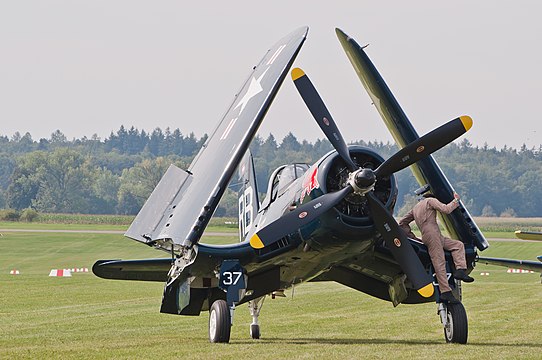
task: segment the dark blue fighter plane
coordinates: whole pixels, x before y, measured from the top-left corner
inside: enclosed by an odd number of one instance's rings
[[[170,167],[127,231],[126,236],[170,254],[168,258],[137,260],[99,260],[93,267],[93,273],[102,278],[166,282],[160,312],[182,315],[197,315],[209,309],[209,338],[211,342],[229,342],[235,306],[246,303],[253,318],[250,330],[251,338],[260,338],[258,318],[265,295],[279,293],[302,282],[334,281],[397,305],[401,303],[412,304],[436,301],[447,342],[466,343],[468,330],[466,313],[462,304],[448,304],[441,301],[427,250],[423,244],[407,238],[401,230],[392,215],[397,196],[395,172],[410,166],[420,184],[429,186],[432,193],[444,202],[452,200],[453,188],[430,154],[462,135],[473,125],[469,116],[461,116],[420,137],[361,46],[337,28],[337,36],[363,85],[401,150],[386,160],[372,150],[357,146],[347,146],[336,124],[307,75],[298,67],[291,71],[292,79],[302,98],[334,149],[312,165],[298,163],[281,166],[272,173],[265,199],[259,202],[252,161],[248,148],[272,101],[289,71],[309,29],[304,26],[285,37],[272,47],[253,70],[224,116],[187,170]],[[244,185],[239,200],[240,243],[222,246],[199,243],[210,218],[237,170]],[[486,249],[488,244],[464,205],[441,219],[451,236],[464,242],[469,273],[473,269],[478,251]],[[450,276],[450,283],[457,297],[461,298],[461,285]],[[453,263],[448,255],[449,272],[453,274]]]

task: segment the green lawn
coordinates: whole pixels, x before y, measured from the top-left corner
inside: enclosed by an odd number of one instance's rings
[[[207,338],[207,314],[197,317],[179,317],[158,313],[163,284],[99,279],[93,275],[76,273],[70,278],[51,278],[47,276],[51,268],[91,267],[96,259],[167,257],[166,253],[148,247],[115,234],[15,233],[4,233],[0,240],[0,305],[0,359],[37,358],[74,359],[152,358],[299,359],[426,359],[434,357],[445,359],[539,359],[542,352],[542,285],[538,274],[508,274],[505,267],[479,265],[474,272],[476,282],[464,286],[464,302],[469,318],[469,344],[465,346],[445,344],[435,304],[392,306],[388,303],[333,283],[305,284],[287,292],[288,298],[266,299],[261,315],[262,339],[258,341],[249,340],[248,330],[251,319],[245,305],[237,308],[230,344],[209,344]],[[529,259],[542,254],[542,242],[492,242],[491,247],[481,255]],[[238,238],[233,234],[229,237],[206,237],[205,242],[235,242]],[[8,275],[14,267],[22,272],[19,276]],[[488,271],[490,276],[479,276],[482,271]]]
[[[127,225],[99,224],[72,224],[50,223],[36,223],[14,222],[0,222],[0,229],[28,229],[35,230],[33,229],[48,230],[89,230],[112,231],[126,231],[129,226]],[[211,225],[206,228],[206,232],[228,232],[234,234],[238,234],[238,229],[236,228],[221,226],[217,226]]]

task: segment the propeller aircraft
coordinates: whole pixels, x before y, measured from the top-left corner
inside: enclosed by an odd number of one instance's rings
[[[301,283],[334,281],[396,305],[436,302],[447,342],[466,343],[468,332],[467,317],[463,304],[441,303],[428,252],[423,243],[407,238],[392,215],[398,193],[394,173],[410,166],[420,185],[428,185],[432,193],[443,201],[452,201],[453,189],[431,154],[464,134],[473,125],[470,117],[461,115],[420,138],[395,98],[361,46],[338,28],[336,33],[355,71],[401,150],[387,159],[364,147],[347,145],[337,125],[308,76],[299,67],[291,70],[291,77],[301,97],[334,149],[311,165],[298,163],[281,166],[272,173],[265,199],[260,204],[249,146],[307,36],[308,28],[302,27],[289,34],[272,47],[254,69],[223,117],[187,170],[171,165],[127,231],[126,236],[170,254],[169,258],[134,260],[98,260],[93,267],[93,273],[102,278],[165,282],[160,312],[181,315],[199,315],[203,311],[209,311],[209,338],[211,342],[229,342],[235,307],[246,302],[253,319],[249,333],[254,340],[260,338],[259,314],[266,295],[281,292]],[[212,245],[199,243],[203,233],[230,181],[234,178],[237,169],[244,185],[239,197],[239,216],[240,244]],[[451,236],[464,242],[469,273],[474,268],[478,250],[482,251],[490,246],[461,202],[459,208],[441,219]],[[456,296],[461,297],[461,284],[450,276],[450,284]],[[451,257],[447,254],[449,272],[453,273]]]

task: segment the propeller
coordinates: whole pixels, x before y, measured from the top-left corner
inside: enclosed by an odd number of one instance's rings
[[[396,260],[412,283],[414,289],[417,289],[420,294],[425,297],[430,297],[433,293],[432,278],[425,270],[404,232],[400,228],[396,221],[385,206],[376,197],[373,192],[366,193],[366,195],[372,214],[375,225],[383,238],[387,246]]]
[[[295,85],[302,97],[309,110],[328,139],[344,161],[345,161],[348,167],[351,172],[359,168],[352,160],[349,154],[348,148],[342,136],[331,115],[313,84],[301,68],[293,68],[291,75]]]
[[[281,217],[253,235],[250,240],[250,245],[256,249],[261,249],[274,243],[278,240],[287,235],[294,232],[302,226],[307,224],[317,218],[340,202],[345,197],[353,191],[352,187],[348,186],[338,191],[325,194],[298,207],[294,210]],[[277,238],[278,234],[283,234]]]
[[[468,116],[461,116],[437,128],[407,145],[389,158],[375,170],[376,177],[385,177],[403,169],[426,157],[459,137],[468,131],[472,126],[472,119]]]
[[[330,113],[311,81],[301,68],[294,68],[292,72],[292,78],[297,89],[311,113],[322,130],[341,158],[345,161],[350,173],[346,186],[339,191],[325,194],[300,206],[293,211],[283,216],[254,234],[250,240],[251,247],[259,249],[272,245],[282,238],[314,220],[336,205],[348,195],[353,192],[366,197],[376,227],[396,260],[412,283],[414,288],[424,297],[430,297],[433,293],[432,279],[427,273],[405,235],[389,211],[374,194],[373,189],[378,178],[386,177],[409,166],[422,159],[456,139],[472,127],[472,119],[467,116],[457,118],[441,126],[409,144],[386,160],[375,170],[364,168],[359,168],[352,159],[347,146],[339,130]]]

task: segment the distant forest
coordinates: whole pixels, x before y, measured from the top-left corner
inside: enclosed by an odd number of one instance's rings
[[[70,140],[58,129],[47,139],[34,140],[30,133],[0,136],[0,208],[19,210],[31,208],[41,212],[95,214],[136,214],[171,163],[186,169],[208,136],[196,138],[193,133],[184,136],[178,129],[174,130],[157,128],[151,132],[122,126],[116,133],[112,132],[107,139],[100,139],[97,135]],[[481,216],[534,217],[542,216],[542,148],[528,149],[525,145],[520,149],[473,146],[467,139],[448,145],[433,155],[473,215]],[[271,134],[266,138],[256,137],[251,146],[254,158],[260,192],[266,192],[268,177],[275,168],[285,163],[298,162],[312,163],[332,148],[327,140],[318,140],[313,143],[299,140],[290,132],[279,142]],[[413,192],[418,186],[409,169],[397,173],[399,192],[396,213],[401,214],[415,202]],[[237,194],[230,188],[224,197],[215,215],[236,217],[237,212]],[[358,145],[367,146],[386,158],[397,150],[395,144],[358,141]]]

